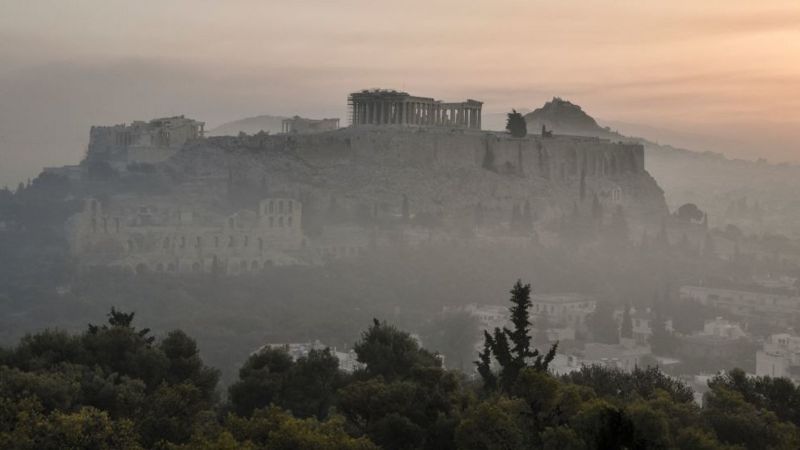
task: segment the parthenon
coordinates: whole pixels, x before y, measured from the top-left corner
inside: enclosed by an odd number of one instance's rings
[[[470,99],[463,102],[449,103],[427,97],[417,97],[401,91],[381,89],[369,89],[350,94],[348,101],[352,126],[377,125],[424,126],[458,127],[481,130],[481,114],[482,102]]]

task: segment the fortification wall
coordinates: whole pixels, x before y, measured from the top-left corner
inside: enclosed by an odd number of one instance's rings
[[[471,215],[477,203],[504,218],[512,206],[528,201],[556,216],[572,210],[576,200],[590,204],[595,194],[612,209],[619,204],[627,211],[642,216],[659,217],[667,211],[662,191],[644,168],[644,151],[642,145],[612,142],[596,138],[568,136],[514,138],[504,133],[484,132],[475,130],[364,126],[323,133],[302,135],[269,135],[211,138],[195,150],[201,153],[192,158],[190,148],[173,161],[178,169],[248,182],[256,186],[264,179],[271,191],[310,192],[325,204],[333,194],[344,205],[396,204],[403,195],[408,196],[418,210],[449,216],[457,222]]]
[[[644,173],[644,148],[638,144],[610,142],[599,138],[568,136],[514,138],[500,133],[456,129],[448,130],[417,128],[362,127],[357,129],[344,129],[332,132],[302,135],[255,136],[243,138],[216,138],[226,146],[243,146],[259,150],[289,152],[314,165],[346,164],[359,163],[397,164],[414,167],[431,167],[454,170],[472,168],[482,168],[501,173],[535,176],[553,180],[563,180],[581,175],[601,177]]]

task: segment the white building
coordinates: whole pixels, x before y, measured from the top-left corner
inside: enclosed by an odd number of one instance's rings
[[[471,304],[464,307],[463,310],[477,319],[479,323],[479,327],[483,330],[490,331],[490,332],[496,328],[501,328],[508,325],[510,317],[509,310],[507,305],[481,305]]]
[[[764,344],[763,349],[756,352],[756,375],[760,376],[781,377],[785,377],[791,379],[796,383],[800,382],[800,337],[784,333],[772,335]]]
[[[312,350],[322,351],[328,347],[323,344],[318,339],[312,342],[292,343],[280,343],[266,344],[252,353],[256,354],[266,349],[285,349],[294,361],[302,357],[307,357]],[[331,348],[331,353],[338,359],[339,365],[339,370],[347,373],[351,373],[365,366],[357,360],[357,356],[354,350],[346,352],[337,351],[336,348]]]
[[[776,325],[786,326],[800,317],[800,297],[776,289],[759,289],[755,288],[748,290],[709,287],[701,286],[683,286],[680,290],[681,296],[699,303],[728,311],[740,317],[757,318],[767,319]]]
[[[589,365],[601,365],[610,368],[614,368],[629,372],[638,366],[642,366],[642,359],[647,356],[652,356],[651,347],[637,344],[635,340],[631,339],[621,339],[619,344],[586,343],[584,350],[584,364]]]
[[[632,329],[632,337],[638,344],[643,345],[648,343],[653,334],[653,329],[656,318],[656,314],[649,308],[639,309],[631,307],[629,313],[630,313]],[[614,313],[614,318],[620,328],[624,317],[624,309],[617,309]],[[664,321],[664,328],[670,333],[674,332],[673,325],[671,318]]]
[[[715,319],[704,322],[704,329],[700,336],[707,336],[725,340],[735,340],[746,337],[747,334],[738,323],[727,320],[717,316]]]
[[[558,293],[556,294],[536,294],[531,297],[532,306],[530,310],[533,317],[546,317],[553,325],[562,325],[571,327],[577,329],[583,326],[587,317],[595,311],[596,307],[596,300],[591,297],[585,295],[574,293]]]

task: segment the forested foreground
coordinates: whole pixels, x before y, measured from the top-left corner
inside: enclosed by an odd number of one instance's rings
[[[711,379],[703,408],[694,403],[691,389],[654,368],[638,369],[630,374],[593,366],[564,377],[555,377],[547,371],[555,349],[532,349],[528,314],[530,287],[517,284],[511,292],[511,327],[485,334],[485,347],[476,357],[479,376],[473,381],[463,373],[442,368],[438,355],[421,348],[409,334],[377,319],[364,331],[354,348],[364,368],[351,375],[338,371],[338,362],[329,350],[315,351],[295,361],[282,349],[268,349],[252,355],[240,369],[238,379],[223,393],[219,387],[219,371],[203,364],[194,340],[179,330],[157,339],[134,322],[134,314],[112,310],[105,325],[91,325],[79,335],[49,329],[23,338],[15,348],[0,349],[0,448],[9,449],[369,449],[378,448],[395,449],[793,449],[800,448],[800,390],[786,379],[748,378],[738,369]]]

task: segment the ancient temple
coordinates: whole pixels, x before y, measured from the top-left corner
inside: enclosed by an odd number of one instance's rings
[[[371,89],[352,93],[348,98],[349,112],[352,126],[377,125],[422,126],[441,127],[456,127],[481,130],[481,114],[482,102],[469,99],[463,102],[449,103],[427,97],[413,96],[405,92],[393,90],[379,89]]]

